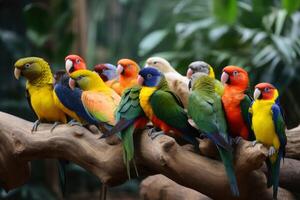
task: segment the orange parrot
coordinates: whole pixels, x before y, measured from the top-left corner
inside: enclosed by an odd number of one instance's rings
[[[117,64],[118,64],[117,68],[117,72],[119,75],[119,79],[117,80],[113,80],[106,82],[107,85],[113,89],[120,95],[122,95],[123,91],[128,88],[133,87],[131,86],[137,85],[137,79],[140,68],[136,62],[132,60],[128,59],[120,59]]]

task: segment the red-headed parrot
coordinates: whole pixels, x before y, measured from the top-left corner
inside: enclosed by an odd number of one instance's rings
[[[248,115],[248,111],[252,101],[252,98],[246,93],[248,89],[249,83],[248,73],[243,69],[239,67],[235,66],[226,66],[223,70],[221,77],[221,82],[225,85],[224,92],[222,97],[222,101],[228,125],[229,132],[233,138],[237,137],[241,137],[246,140],[250,140],[250,141],[254,140],[254,135],[250,125],[250,120]]]
[[[279,182],[280,166],[280,161],[284,158],[285,154],[285,148],[287,141],[285,130],[285,124],[281,107],[280,106],[278,98],[279,95],[277,89],[272,85],[268,83],[260,83],[255,86],[254,97],[254,101],[249,111],[250,115],[252,115],[252,126],[256,139],[254,143],[261,143],[268,147],[269,147],[269,156],[266,161],[267,166],[268,170],[267,179],[267,184],[270,188],[273,184],[273,198],[277,200],[277,194]]]
[[[78,55],[68,55],[65,59],[65,68],[67,73],[70,74],[75,71],[85,69],[87,69],[86,63],[85,62],[83,58],[82,58]]]
[[[198,142],[196,138],[197,136],[198,138],[200,134],[197,129],[191,126],[188,121],[188,117],[179,98],[172,92],[171,92],[169,88],[166,80],[162,73],[161,73],[155,68],[151,67],[147,67],[139,71],[138,82],[142,87],[139,97],[141,106],[145,114],[152,122],[154,126],[162,130],[162,132],[173,137],[178,140],[182,140],[195,146],[196,150],[198,149]]]
[[[239,196],[239,191],[235,174],[234,170],[233,161],[232,148],[230,144],[230,139],[228,135],[226,121],[224,113],[222,108],[221,97],[216,93],[215,88],[215,82],[213,78],[209,77],[206,73],[202,73],[198,72],[192,76],[196,76],[192,86],[192,90],[189,97],[188,113],[202,133],[214,142],[219,152],[224,165],[229,180],[231,191],[234,196]]]

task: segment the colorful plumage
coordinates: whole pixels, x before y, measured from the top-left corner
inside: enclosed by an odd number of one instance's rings
[[[202,133],[214,142],[219,152],[225,168],[229,181],[232,193],[235,196],[239,196],[239,192],[236,178],[233,165],[233,159],[232,150],[229,137],[227,133],[227,128],[225,116],[222,107],[221,98],[215,91],[215,83],[214,79],[210,77],[205,73],[197,72],[199,73],[194,74],[196,79],[193,84],[191,93],[189,97],[188,113]]]
[[[254,135],[251,129],[248,113],[249,108],[251,104],[252,98],[246,94],[248,88],[249,82],[248,73],[243,69],[239,67],[235,66],[228,66],[223,69],[223,72],[221,78],[221,82],[225,85],[224,89],[224,93],[222,97],[222,101],[225,112],[230,134],[233,137],[241,137],[246,140],[254,140]]]
[[[188,67],[187,73],[186,75],[188,79],[191,79],[193,74],[199,72],[205,73],[210,77],[214,79],[215,85],[215,91],[221,96],[222,96],[224,91],[224,87],[220,81],[216,79],[215,78],[215,74],[213,68],[207,63],[203,61],[195,61],[191,63],[190,63]],[[190,81],[189,84],[189,88],[190,90],[191,86],[192,81]]]
[[[22,58],[17,61],[16,60],[14,74],[17,80],[20,76],[24,76],[27,80],[26,85],[26,94],[28,102],[30,106],[38,118],[38,119],[34,124],[32,131],[36,131],[38,126],[42,122],[56,122],[51,129],[51,131],[56,127],[57,122],[62,123],[66,123],[67,121],[66,114],[55,104],[53,88],[53,78],[49,64],[43,59],[38,57],[28,57],[26,58]],[[67,161],[59,160],[59,170],[60,182],[64,194],[66,181],[65,172],[65,166]]]
[[[119,75],[119,79],[117,79],[107,82],[108,86],[115,90],[119,95],[122,95],[123,91],[126,89],[136,85],[137,84],[136,79],[137,81],[138,72],[139,74],[140,69],[138,65],[135,61],[128,59],[121,59],[118,61],[117,72]]]
[[[65,59],[65,68],[67,73],[70,74],[75,71],[83,69],[87,69],[86,63],[85,63],[84,59],[77,55],[68,55]]]
[[[98,74],[102,79],[105,82],[110,81],[117,78],[118,77],[117,70],[116,66],[109,63],[104,63],[106,64],[98,64],[94,66],[94,71],[98,73]]]
[[[137,174],[137,169],[135,165],[134,158],[134,148],[133,135],[136,131],[136,130],[144,128],[149,120],[146,118],[144,113],[140,105],[139,100],[140,102],[139,96],[141,88],[140,86],[134,86],[134,87],[126,89],[123,94],[119,105],[116,111],[116,118],[117,122],[113,129],[110,131],[109,135],[113,134],[118,133],[118,134],[122,141],[123,151],[123,159],[126,166],[129,179],[131,178],[130,171],[130,164],[132,160]]]
[[[82,91],[78,88],[74,88],[73,91],[69,86],[69,77],[65,71],[59,71],[54,74],[55,83],[54,86],[54,100],[55,104],[69,116],[73,119],[77,121],[77,123],[85,124],[86,122],[85,118],[86,119],[88,119],[89,115],[87,114],[85,109],[81,101],[81,95]],[[71,122],[71,125],[76,124],[75,122]]]
[[[169,89],[167,82],[164,76],[156,68],[148,67],[141,70],[138,78],[138,82],[142,87],[139,97],[141,106],[145,114],[152,122],[154,126],[161,129],[164,133],[183,141],[192,144],[198,149],[198,142],[196,138],[199,136],[199,132],[195,128],[190,125],[188,121],[188,117],[184,110],[179,98]]]
[[[187,77],[183,76],[175,70],[167,60],[163,58],[159,57],[151,57],[147,59],[145,68],[146,67],[151,66],[157,68],[159,71],[163,73],[169,86],[171,91],[173,92],[179,97],[183,104],[186,109],[188,102],[188,93],[189,93],[188,89],[188,85],[189,81]]]
[[[27,80],[26,85],[26,94],[28,102],[30,106],[38,118],[38,120],[34,124],[32,131],[36,131],[39,123],[44,122],[55,122],[66,123],[67,119],[65,113],[56,106],[54,101],[53,92],[53,78],[49,64],[41,58],[37,57],[28,57],[19,59],[15,64],[15,69],[14,73],[17,80],[20,76],[24,76]],[[55,127],[54,125],[51,130]]]
[[[79,70],[70,74],[69,85],[74,91],[76,85],[82,90],[81,95],[81,101],[88,115],[88,119],[84,119],[91,124],[96,124],[100,126],[101,130],[104,132],[108,129],[112,128],[115,124],[115,120],[114,113],[120,101],[120,96],[116,93],[110,88],[106,85],[96,72],[94,72],[87,70]]]
[[[278,92],[276,88],[272,85],[268,83],[260,83],[255,86],[254,97],[254,101],[249,111],[252,116],[252,126],[256,139],[254,144],[258,142],[263,144],[269,148],[269,156],[266,161],[267,166],[268,170],[267,179],[267,184],[270,188],[273,184],[273,198],[277,200],[277,195],[279,183],[280,165],[280,161],[284,158],[285,154],[285,148],[287,141],[285,133],[285,124],[282,111],[279,104],[278,97]]]

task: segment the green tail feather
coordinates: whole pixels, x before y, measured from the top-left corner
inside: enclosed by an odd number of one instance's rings
[[[282,156],[282,152],[279,151],[278,157],[277,158],[275,162],[276,163],[271,163],[271,176],[273,184],[273,199],[277,199],[278,188],[279,184],[280,165],[280,163]]]
[[[66,166],[68,165],[69,161],[63,160],[58,160],[58,166],[59,180],[61,189],[63,196],[65,196],[66,186]]]
[[[130,168],[130,164],[132,160],[137,175],[138,176],[137,168],[134,161],[134,144],[133,137],[134,129],[134,125],[131,125],[123,131],[121,132],[121,136],[123,147],[123,155],[124,163],[126,167],[129,180],[130,178],[131,180]]]
[[[237,197],[239,196],[239,191],[237,182],[234,170],[233,163],[233,158],[232,153],[227,151],[220,147],[217,147],[219,151],[220,155],[224,165],[227,176],[229,180],[231,190],[233,195]]]

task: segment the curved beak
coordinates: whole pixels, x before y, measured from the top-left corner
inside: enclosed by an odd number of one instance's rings
[[[140,85],[143,85],[144,79],[141,75],[138,75],[137,79],[137,83]]]
[[[69,85],[72,90],[74,90],[76,83],[74,79],[70,78],[69,79]]]
[[[189,67],[186,73],[186,77],[189,79],[191,79],[191,78],[193,74],[193,70],[190,68]]]
[[[19,80],[19,78],[21,74],[21,69],[15,68],[14,71],[14,75],[17,80]]]
[[[224,84],[228,83],[229,79],[229,77],[228,73],[224,72],[223,72],[221,76],[221,80],[222,84]]]
[[[68,58],[65,62],[65,68],[67,73],[70,74],[72,71],[73,66],[73,62],[69,59]]]
[[[255,88],[254,95],[253,96],[255,100],[260,98],[261,96],[261,91],[257,88]]]
[[[118,64],[117,69],[117,74],[119,74],[119,75],[123,73],[124,69],[122,65]]]

